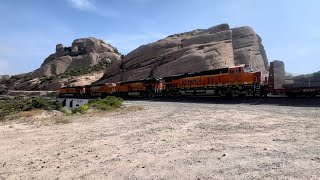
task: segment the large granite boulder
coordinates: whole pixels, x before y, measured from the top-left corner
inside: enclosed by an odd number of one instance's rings
[[[71,47],[65,47],[61,44],[56,44],[56,52],[47,57],[44,61],[40,68],[36,70],[30,74],[32,78],[35,78],[45,76],[49,77],[49,76],[62,74],[66,71],[72,70],[78,68],[96,65],[101,61],[107,59],[113,62],[116,61],[120,61],[120,55],[117,49],[109,44],[108,44],[101,40],[94,38],[83,38],[74,40]]]
[[[233,66],[237,64],[251,64],[254,70],[263,72],[263,78],[267,76],[268,66],[268,60],[260,37],[249,27],[242,27],[230,29],[228,24],[223,24],[207,29],[200,29],[189,32],[168,36],[168,37],[146,45],[141,46],[126,55],[123,59],[107,69],[102,79],[96,83],[101,83],[119,81],[126,81],[143,79],[155,77],[164,77],[192,72],[197,72]]]
[[[232,29],[232,40],[235,64],[248,64],[252,65],[253,69],[257,71],[262,71],[262,73],[266,78],[268,72],[269,66],[268,61],[261,38],[256,34],[252,28],[245,26],[247,27],[240,27]]]

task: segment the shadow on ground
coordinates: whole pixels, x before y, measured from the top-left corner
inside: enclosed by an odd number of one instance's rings
[[[235,97],[231,98],[225,97],[163,97],[149,98],[129,97],[131,98],[126,98],[124,99],[128,101],[135,100],[153,101],[166,102],[179,102],[200,103],[221,104],[240,104],[261,105],[270,105],[285,106],[306,107],[320,107],[320,98],[318,97],[313,98],[309,97],[297,97],[293,98],[283,97],[275,97],[259,98],[249,97],[243,98]]]

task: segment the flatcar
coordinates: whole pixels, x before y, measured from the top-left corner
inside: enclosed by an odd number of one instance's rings
[[[275,71],[274,62],[272,62],[271,61],[269,70],[268,89],[268,94],[275,95],[284,95],[289,97],[304,96],[314,97],[318,95],[320,95],[320,76],[315,74],[311,75],[307,77],[303,75],[289,79],[285,79],[285,73],[284,66],[283,64],[283,68],[280,73],[284,74],[283,75],[276,74]],[[277,70],[279,74],[279,67]]]

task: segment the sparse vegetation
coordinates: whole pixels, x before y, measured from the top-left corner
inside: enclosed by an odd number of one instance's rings
[[[119,98],[111,96],[104,99],[100,99],[90,100],[89,102],[89,106],[95,108],[99,110],[110,110],[118,108],[120,108],[123,102],[123,99],[121,98]]]
[[[8,87],[13,87],[18,84],[27,83],[31,90],[38,90],[42,85],[42,87],[46,85],[54,82],[60,79],[66,78],[70,78],[85,75],[104,70],[108,67],[113,63],[110,59],[106,58],[102,60],[97,64],[92,66],[82,67],[77,68],[69,71],[67,71],[59,75],[52,76],[46,77],[47,76],[40,77],[38,82],[35,81],[33,82],[30,81],[33,80],[30,75],[27,74],[23,75],[7,76],[4,79],[1,75],[0,81],[0,84],[4,84]]]
[[[89,103],[82,106],[72,111],[66,107],[62,107],[62,105],[60,102],[56,101],[53,102],[42,98],[25,98],[21,97],[19,98],[2,100],[0,104],[0,121],[4,121],[7,117],[15,115],[20,115],[16,117],[23,117],[27,118],[32,117],[36,114],[35,111],[46,110],[52,111],[53,110],[57,110],[67,115],[78,114],[76,113],[85,114],[89,109],[93,109],[105,111],[113,110],[121,107],[123,102],[123,98],[112,97],[108,97],[104,99],[100,99],[90,100]]]
[[[58,76],[53,76],[50,78],[45,80],[48,81],[52,81],[59,78],[66,78],[78,76],[89,74],[95,72],[104,70],[112,64],[111,60],[109,59],[104,59],[97,64],[93,66],[83,67],[78,68],[68,71],[67,71],[62,74]]]
[[[86,104],[82,106],[73,110],[72,113],[74,114],[79,113],[83,114],[87,112],[88,111],[90,107],[89,104]]]
[[[59,109],[59,111],[67,115],[71,115],[72,113],[72,111],[66,107],[63,107]]]
[[[67,124],[71,122],[71,120],[63,117],[58,117],[60,118],[56,118],[54,121],[54,124]]]
[[[105,111],[107,111],[119,108],[122,106],[123,100],[122,98],[119,98],[111,96],[104,99],[98,99],[90,100],[89,103],[82,106],[72,111],[73,114],[79,113],[82,114],[86,113],[90,108]]]
[[[0,121],[3,121],[7,115],[8,116],[13,115],[23,111],[30,111],[34,109],[54,110],[60,110],[62,107],[61,103],[57,101],[54,102],[46,100],[42,98],[17,98],[13,99],[9,99],[1,101],[0,106]]]

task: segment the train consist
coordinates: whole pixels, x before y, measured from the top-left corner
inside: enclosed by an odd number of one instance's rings
[[[59,90],[59,98],[75,98],[86,99],[111,96],[118,96],[122,97],[133,96],[151,97],[172,96],[224,96],[228,97],[237,96],[241,97],[248,96],[267,96],[267,94],[277,94],[300,95],[302,94],[314,96],[320,94],[320,87],[301,87],[298,92],[291,88],[276,87],[275,84],[272,64],[271,63],[270,70],[269,82],[267,82],[267,78],[262,83],[261,76],[261,72],[253,72],[250,65],[239,65],[231,67],[193,73],[184,74],[161,78],[153,78],[135,81],[107,83],[100,85],[91,85],[79,87],[64,87]]]

